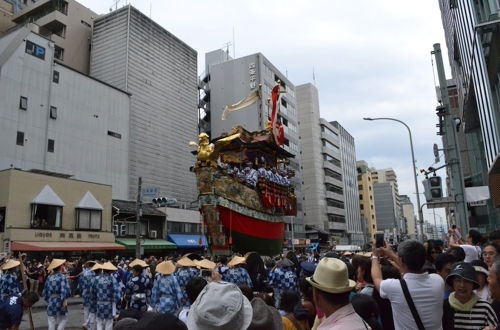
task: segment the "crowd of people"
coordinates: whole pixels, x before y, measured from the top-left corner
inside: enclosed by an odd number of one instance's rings
[[[221,168],[226,174],[238,179],[250,186],[255,188],[260,179],[264,180],[270,183],[279,185],[285,187],[291,187],[291,179],[295,174],[293,170],[289,169],[284,169],[271,166],[267,166],[263,164],[256,169],[252,162],[248,162],[243,165],[232,163],[222,163]]]
[[[17,329],[22,320],[23,308],[38,302],[38,293],[47,303],[48,328],[63,330],[67,321],[68,299],[73,296],[81,296],[84,314],[83,327],[87,329],[204,329],[267,329],[303,330],[314,329],[419,329],[499,329],[500,299],[500,231],[494,231],[487,237],[472,229],[463,240],[455,228],[450,231],[449,242],[407,240],[396,246],[385,244],[367,253],[338,253],[334,251],[303,253],[290,252],[279,258],[261,257],[254,253],[243,256],[235,255],[229,260],[223,256],[212,258],[193,254],[171,258],[92,260],[68,262],[64,259],[24,262],[29,285],[28,291],[20,283],[22,262],[12,259],[3,261],[0,282],[0,329]]]

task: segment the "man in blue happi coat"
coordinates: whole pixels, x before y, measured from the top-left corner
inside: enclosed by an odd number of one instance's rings
[[[253,289],[253,284],[248,272],[244,267],[246,263],[246,259],[244,257],[234,256],[228,264],[230,268],[222,278],[224,281],[236,284],[238,286],[242,285],[246,285]]]
[[[65,275],[61,273],[61,267],[66,263],[66,259],[53,259],[49,266],[47,267],[47,271],[52,273],[46,280],[43,292],[43,297],[47,302],[48,330],[64,330],[67,320],[67,299],[71,297],[71,291],[68,280]]]
[[[147,302],[150,296],[151,288],[151,281],[148,276],[143,273],[143,266],[137,264],[132,267],[132,276],[127,283],[125,287],[125,295],[130,304],[129,307],[138,311],[143,312],[147,311]]]
[[[155,282],[152,290],[151,301],[151,308],[156,308],[159,313],[175,314],[182,305],[183,294],[176,277],[172,274],[175,272],[175,266],[170,260],[157,265],[156,272],[161,275]]]
[[[296,272],[294,270],[294,263],[290,260],[284,257],[278,264],[271,272],[267,283],[273,287],[274,291],[275,304],[276,308],[280,308],[281,298],[281,293],[285,291],[298,291],[298,280]]]
[[[196,266],[195,262],[185,256],[177,261],[177,266],[180,267],[175,274],[182,293],[182,299],[181,303],[183,307],[189,307],[190,303],[186,291],[186,286],[189,281],[193,278],[198,277],[200,273]]]
[[[2,267],[2,270],[4,273],[2,277],[0,277],[0,302],[5,301],[8,297],[15,296],[20,296],[20,293],[18,281],[16,274],[16,272],[20,264],[20,261],[12,259],[6,262]]]
[[[96,306],[96,326],[97,330],[112,330],[113,326],[113,319],[117,314],[117,308],[119,307],[121,299],[121,291],[118,283],[111,274],[118,269],[114,265],[109,262],[102,265],[97,265],[92,268],[96,271],[101,270],[102,272],[93,278],[90,291],[91,296],[91,300]]]
[[[96,306],[91,299],[91,288],[92,282],[95,276],[95,272],[91,269],[97,262],[90,260],[83,264],[83,270],[79,278],[78,288],[81,293],[84,314],[83,319],[83,327],[89,329],[95,329],[96,315],[95,317]]]

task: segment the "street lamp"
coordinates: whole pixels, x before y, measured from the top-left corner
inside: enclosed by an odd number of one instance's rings
[[[417,179],[416,164],[414,153],[413,141],[411,131],[408,125],[402,121],[394,118],[387,118],[363,118],[363,120],[373,121],[378,120],[386,120],[395,121],[403,125],[407,128],[409,135],[411,152],[412,160],[412,170],[414,177],[414,182],[416,191],[416,195],[419,212],[420,232],[420,239],[423,240],[423,216],[422,211],[420,207],[420,197]]]

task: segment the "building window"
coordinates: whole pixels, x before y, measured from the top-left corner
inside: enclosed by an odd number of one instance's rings
[[[111,131],[108,131],[107,135],[108,134],[110,136],[114,137],[118,139],[121,139],[121,134]]]
[[[363,199],[363,195],[361,194],[359,194],[359,200],[362,200]]]
[[[321,126],[321,128],[322,132],[331,137],[334,139],[338,140],[339,138],[338,134],[333,131],[327,127],[323,126]]]
[[[322,140],[322,144],[324,148],[325,147],[331,150],[336,152],[340,152],[340,151],[339,147],[336,146],[330,142],[325,140]]]
[[[32,204],[31,228],[36,229],[61,229],[62,217],[62,207],[60,206],[49,205],[37,204]]]
[[[5,227],[6,219],[5,221],[6,213],[6,208],[4,207],[0,207],[0,233],[5,231]]]
[[[324,160],[325,160],[339,167],[341,167],[341,163],[340,160],[325,153],[323,154]]]
[[[53,154],[55,146],[55,141],[52,139],[48,139],[48,145],[47,150],[48,152],[52,152]]]
[[[362,204],[360,204],[360,210],[364,210],[364,205]]]
[[[77,209],[76,215],[77,219],[76,220],[76,230],[101,230],[102,214],[102,210],[84,209]]]
[[[16,144],[20,146],[24,146],[24,132],[17,131]]]
[[[327,182],[326,187],[326,189],[327,191],[343,195],[343,188],[332,184],[328,184]]]
[[[331,207],[335,207],[337,208],[344,209],[344,203],[345,202],[334,199],[329,199],[328,197],[327,201],[327,205]]]
[[[341,215],[332,214],[328,214],[328,221],[330,222],[334,222],[345,223],[345,216]]]
[[[53,82],[55,83],[59,83],[59,72],[54,70],[53,73]]]
[[[57,107],[53,106],[51,106],[50,109],[50,118],[53,119],[57,119]]]
[[[54,57],[62,61],[64,60],[64,49],[56,45],[54,49]]]
[[[28,105],[28,101],[27,97],[21,96],[20,99],[19,108],[23,110],[27,110]]]
[[[325,175],[325,176],[330,177],[336,179],[340,181],[342,180],[342,175],[339,173],[335,171],[333,171],[329,169],[324,169]]]

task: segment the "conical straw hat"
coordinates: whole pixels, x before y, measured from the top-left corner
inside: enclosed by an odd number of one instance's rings
[[[173,274],[171,273],[175,272],[176,267],[175,266],[171,261],[164,261],[166,262],[162,262],[156,266],[156,272],[166,275]]]
[[[2,270],[7,270],[16,267],[20,265],[20,261],[12,259],[10,259],[2,266]]]
[[[129,268],[131,268],[136,265],[139,265],[144,268],[149,266],[148,265],[148,264],[142,260],[140,259],[136,259],[131,262],[130,261]]]
[[[111,262],[107,262],[102,265],[101,266],[100,268],[104,270],[114,271],[118,270],[116,266],[114,266]]]
[[[177,265],[183,267],[196,267],[196,263],[192,260],[186,257],[183,257],[177,261]]]
[[[48,271],[50,271],[62,265],[66,262],[66,259],[53,259],[52,261],[47,268]]]
[[[102,264],[97,263],[90,269],[93,271],[99,270],[102,269]]]
[[[215,263],[209,260],[205,259],[199,261],[197,260],[194,261],[199,268],[209,269],[211,270],[215,269],[216,265]]]
[[[246,263],[246,259],[243,257],[238,256],[234,256],[228,263],[227,266],[232,267],[233,267],[240,264],[244,264]]]

